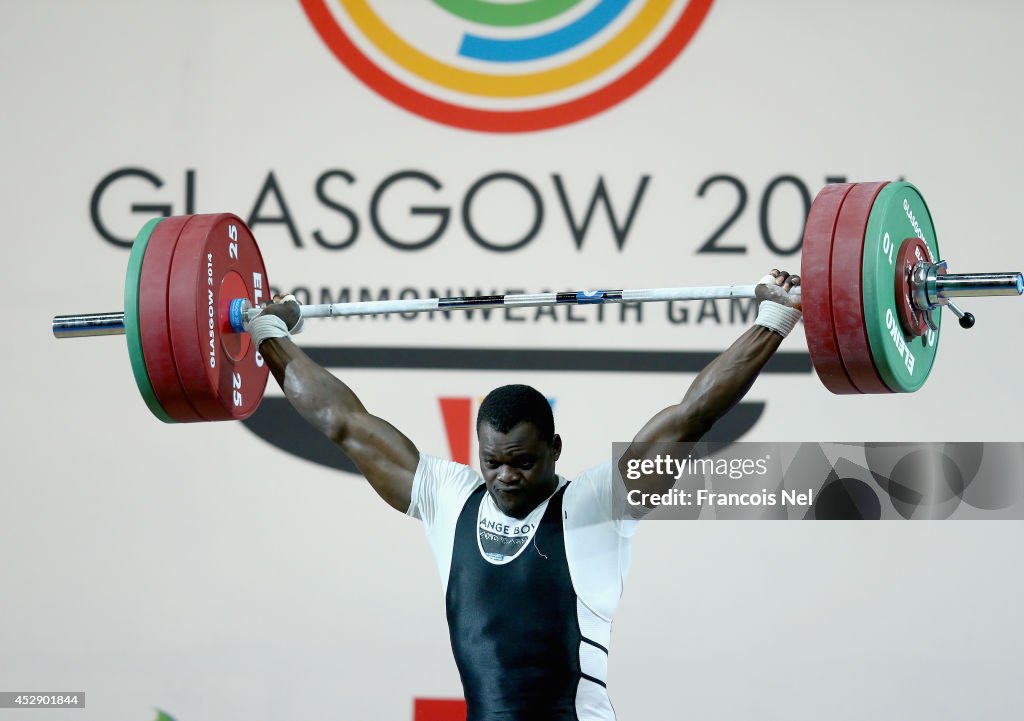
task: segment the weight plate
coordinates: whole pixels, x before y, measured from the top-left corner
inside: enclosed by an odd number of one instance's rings
[[[139,232],[132,245],[126,272],[124,311],[125,334],[130,362],[135,380],[143,400],[154,416],[166,423],[176,422],[162,406],[153,388],[148,374],[140,332],[140,310],[139,306],[141,278],[143,263],[151,235],[156,227],[161,224],[164,218],[155,218],[146,223]]]
[[[260,252],[249,230],[236,215],[222,213],[193,216],[181,231],[173,258],[169,285],[170,333],[175,363],[185,391],[194,408],[207,420],[245,419],[256,410],[265,389],[268,369],[247,336],[231,332],[228,316],[230,301],[235,297],[247,297],[255,306],[266,300],[267,276]]]
[[[168,286],[173,254],[180,232],[191,216],[169,217],[158,225],[151,235],[142,265],[139,301],[139,318],[140,332],[147,372],[155,394],[168,415],[177,422],[194,422],[203,420],[190,403],[180,381],[171,346],[168,313]]]
[[[940,258],[935,231],[927,205],[918,190],[910,182],[891,183],[880,192],[874,202],[866,230],[863,263],[865,324],[874,366],[888,388],[895,392],[914,392],[922,386],[931,370],[937,349],[939,331],[930,331],[920,338],[907,334],[900,328],[895,287],[896,259],[897,251],[906,238],[918,237],[926,243],[930,257],[936,260]],[[932,311],[934,323],[941,327],[940,308]]]
[[[858,183],[851,189],[840,211],[833,244],[833,256],[830,274],[831,284],[832,316],[841,360],[852,383],[860,393],[891,393],[891,389],[883,382],[875,365],[865,327],[865,313],[862,275],[865,255],[865,233],[876,197],[887,183]],[[894,295],[893,274],[890,270],[887,288],[890,301]]]
[[[830,274],[834,231],[841,207],[853,184],[829,184],[820,191],[812,204],[806,221],[802,247],[801,270],[802,306],[806,340],[814,368],[821,382],[832,392],[838,394],[857,393],[842,364],[833,325],[831,307]]]

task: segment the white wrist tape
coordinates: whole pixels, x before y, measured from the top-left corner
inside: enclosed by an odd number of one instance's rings
[[[785,338],[792,330],[800,320],[803,313],[798,309],[769,300],[765,300],[760,304],[757,317],[754,321],[755,325],[761,325],[779,334]],[[770,274],[766,274],[757,284],[777,286],[777,278]],[[788,292],[789,296],[801,296],[801,286],[797,285],[791,288]]]
[[[754,322],[779,334],[785,338],[801,319],[802,315],[800,310],[771,301],[766,300],[760,304],[757,317]]]
[[[248,330],[253,342],[258,350],[262,342],[270,338],[275,338],[290,337],[291,335],[285,322],[279,317],[275,315],[260,315],[249,324]]]

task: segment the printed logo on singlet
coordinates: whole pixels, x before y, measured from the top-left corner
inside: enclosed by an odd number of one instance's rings
[[[489,495],[485,494],[480,503],[478,514],[478,545],[481,555],[491,564],[502,565],[510,562],[520,555],[530,543],[534,536],[548,504],[547,499],[522,520],[507,516],[498,509]]]
[[[478,527],[478,539],[481,552],[488,560],[499,564],[507,562],[515,558],[529,542],[537,526],[527,523],[511,525],[496,521],[481,518]]]

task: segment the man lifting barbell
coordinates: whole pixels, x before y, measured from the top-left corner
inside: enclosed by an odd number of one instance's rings
[[[698,375],[681,402],[655,415],[636,436],[629,452],[636,453],[649,441],[695,441],[743,395],[805,308],[805,334],[816,375],[833,393],[906,393],[921,389],[932,367],[938,343],[942,307],[950,308],[968,328],[974,319],[954,305],[953,296],[1024,295],[1022,273],[946,274],[927,205],[913,184],[903,182],[829,184],[815,198],[806,222],[801,262],[803,281],[779,271],[759,285],[598,291],[384,301],[303,306],[288,300],[260,308],[269,284],[256,240],[240,218],[228,213],[159,218],[146,223],[133,245],[125,278],[125,312],[56,317],[51,328],[57,337],[125,333],[136,386],[154,416],[168,423],[248,418],[261,402],[269,367],[299,413],[343,448],[390,506],[423,520],[445,585],[452,644],[473,719],[613,719],[605,688],[610,625],[626,570],[634,522],[612,513],[611,462],[587,471],[570,484],[554,473],[562,445],[543,395],[525,387],[504,387],[487,396],[478,419],[482,476],[467,467],[421,455],[411,441],[388,423],[369,414],[349,388],[307,357],[289,338],[304,318],[474,308],[757,297],[760,301],[757,323]],[[481,601],[500,589],[501,606]],[[640,488],[657,494],[667,488]]]
[[[467,701],[469,721],[614,720],[606,688],[611,625],[628,567],[635,520],[618,515],[610,460],[568,481],[554,472],[562,447],[546,397],[527,385],[504,386],[491,392],[481,404],[477,421],[480,473],[465,465],[423,454],[398,428],[370,413],[347,385],[308,357],[290,338],[302,322],[299,304],[290,296],[267,306],[246,328],[290,403],[310,424],[340,446],[388,505],[423,521],[443,581],[451,642]],[[698,374],[681,401],[655,414],[634,437],[634,447],[655,443],[696,441],[744,396],[764,366],[800,318],[799,277],[775,269],[754,289],[760,304],[755,324]],[[672,486],[649,478],[642,492],[660,494]]]

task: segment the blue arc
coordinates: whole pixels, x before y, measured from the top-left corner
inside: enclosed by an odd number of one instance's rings
[[[531,37],[512,39],[493,39],[470,34],[465,34],[458,54],[464,57],[493,62],[519,62],[543,58],[559,54],[588,40],[612,23],[629,4],[629,0],[602,0],[593,9],[575,21],[555,31]]]

